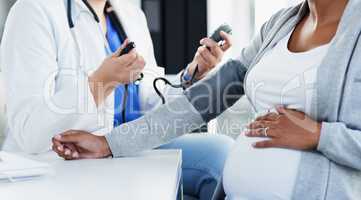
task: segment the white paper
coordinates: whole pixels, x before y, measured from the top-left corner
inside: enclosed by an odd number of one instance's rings
[[[0,180],[20,181],[18,180],[33,178],[48,174],[51,172],[51,168],[49,164],[36,161],[35,161],[15,155],[3,152],[0,152],[0,159],[2,160],[0,163]]]

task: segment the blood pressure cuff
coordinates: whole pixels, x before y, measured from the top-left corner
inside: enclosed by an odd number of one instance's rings
[[[190,102],[196,109],[200,114],[205,122],[208,122],[218,116],[226,110],[235,104],[244,94],[243,82],[247,69],[239,60],[230,60],[214,73],[210,75],[201,81],[198,82],[194,85],[185,91],[185,95]]]

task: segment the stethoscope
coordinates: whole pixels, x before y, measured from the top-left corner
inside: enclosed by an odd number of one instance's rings
[[[74,29],[75,27],[72,14],[72,0],[67,0],[67,19],[70,30],[78,53],[77,57],[80,68],[84,68],[85,64],[84,59],[82,55],[80,45],[78,40],[77,39],[77,35]],[[115,11],[108,8],[111,8],[111,4],[107,0],[105,10],[115,29],[120,38],[124,39],[124,40],[128,38],[128,37],[122,26],[120,21]],[[104,41],[104,45],[108,50],[110,53],[110,49],[106,39],[105,35],[102,30],[100,24],[100,20],[94,9],[91,6],[87,0],[82,0],[82,1],[91,13],[96,23],[98,24],[99,30],[100,31]],[[122,103],[122,115],[123,123],[127,122],[126,121],[126,106],[129,93],[128,88],[129,87],[126,83],[125,87],[124,92]],[[139,84],[140,79],[138,79],[136,84]]]

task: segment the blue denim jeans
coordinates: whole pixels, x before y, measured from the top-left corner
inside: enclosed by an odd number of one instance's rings
[[[191,135],[186,135],[173,140],[169,143],[161,146],[157,149],[181,149],[183,157],[182,168],[184,194],[201,200],[209,200],[211,199],[217,185],[221,178],[225,161],[229,151],[234,141],[229,137],[222,135],[207,135],[193,134]]]

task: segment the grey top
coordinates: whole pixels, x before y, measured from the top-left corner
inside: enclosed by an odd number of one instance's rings
[[[323,122],[320,141],[317,150],[312,152],[302,152],[302,158],[300,163],[297,181],[293,193],[293,199],[298,200],[308,199],[312,200],[327,199],[360,199],[361,195],[361,69],[361,44],[360,40],[361,30],[361,0],[349,0],[336,34],[331,44],[328,52],[318,70],[317,84],[312,105],[311,117],[318,121]],[[167,104],[147,114],[140,119],[122,126],[116,129],[106,137],[114,156],[125,156],[156,147],[173,139],[216,117],[235,103],[244,94],[243,83],[248,71],[261,59],[263,55],[292,30],[303,16],[309,12],[307,4],[303,4],[280,11],[264,24],[259,34],[248,47],[244,48],[238,58],[230,61],[220,68],[217,72],[188,89],[184,95]]]

